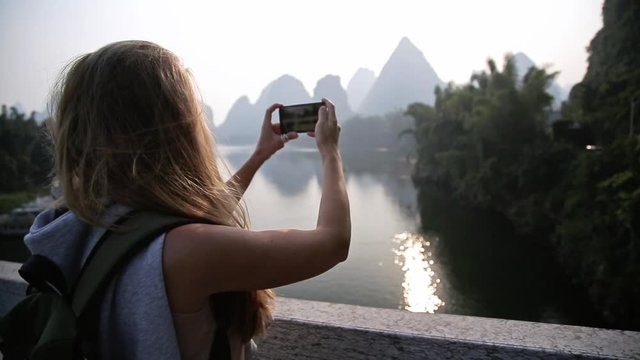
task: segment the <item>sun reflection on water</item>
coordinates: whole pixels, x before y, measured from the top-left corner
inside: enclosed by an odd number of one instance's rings
[[[419,235],[406,232],[395,235],[393,241],[396,246],[393,250],[396,256],[394,262],[401,267],[404,273],[403,288],[403,309],[413,312],[424,312],[433,313],[446,304],[436,295],[437,287],[440,282],[432,268],[434,262],[431,258],[432,254],[431,251],[427,251],[432,244]]]

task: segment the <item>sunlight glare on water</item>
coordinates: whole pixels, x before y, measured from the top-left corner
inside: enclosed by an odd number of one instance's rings
[[[402,284],[404,301],[402,305],[403,309],[413,312],[424,312],[433,313],[446,304],[436,295],[437,287],[440,282],[432,268],[434,262],[431,258],[431,251],[424,251],[432,244],[420,235],[405,232],[395,235],[393,241],[395,245],[393,251],[396,256],[394,262],[401,267],[404,274],[404,279]]]

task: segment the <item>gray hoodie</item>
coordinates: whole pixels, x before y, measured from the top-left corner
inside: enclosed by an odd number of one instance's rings
[[[162,261],[164,234],[157,238],[144,250],[133,258],[111,281],[101,305],[99,323],[99,332],[97,343],[99,356],[104,359],[180,359],[180,354],[164,283]],[[29,232],[25,237],[25,243],[32,253],[46,256],[56,263],[62,271],[68,285],[74,284],[83,264],[90,252],[104,232],[104,228],[88,226],[70,211],[54,219],[54,210],[46,210],[37,216]],[[114,205],[110,208],[106,219],[107,223],[116,219],[128,211],[126,207]]]

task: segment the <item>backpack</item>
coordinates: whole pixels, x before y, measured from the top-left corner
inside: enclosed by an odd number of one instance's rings
[[[0,320],[0,352],[4,355],[4,360],[25,359],[43,360],[48,359],[84,359],[91,356],[87,341],[95,338],[100,303],[111,278],[122,269],[129,260],[159,235],[173,228],[190,223],[199,222],[196,220],[154,212],[139,212],[135,211],[126,215],[116,223],[125,231],[107,231],[92,250],[80,273],[73,289],[66,286],[63,274],[53,261],[41,255],[32,255],[20,268],[19,273],[28,283],[27,296]]]

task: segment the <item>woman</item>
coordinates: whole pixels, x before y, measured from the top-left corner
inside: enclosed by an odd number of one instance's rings
[[[33,253],[46,255],[60,266],[69,284],[74,282],[84,261],[99,238],[119,217],[132,209],[151,209],[198,219],[201,223],[180,226],[155,239],[150,246],[135,257],[111,283],[101,305],[96,352],[103,358],[163,358],[208,359],[216,323],[227,320],[231,359],[249,358],[248,347],[252,337],[264,334],[270,316],[271,288],[293,283],[321,274],[347,258],[350,241],[350,213],[338,144],[339,130],[333,104],[325,99],[314,134],[324,169],[323,191],[316,228],[312,230],[293,230],[250,231],[239,201],[260,166],[297,134],[279,134],[279,125],[271,123],[271,113],[282,105],[276,103],[267,109],[255,152],[228,182],[224,182],[218,168],[218,160],[191,76],[175,55],[155,44],[141,41],[128,41],[110,44],[71,63],[59,84],[52,127],[56,179],[62,189],[61,206],[70,210],[59,217],[54,209],[39,215],[25,241]]]

